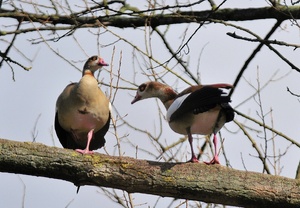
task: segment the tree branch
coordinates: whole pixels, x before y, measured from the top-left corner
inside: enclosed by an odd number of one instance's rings
[[[142,15],[131,17],[137,12],[127,13],[120,12],[110,15],[100,15],[96,17],[90,16],[80,16],[85,14],[86,10],[76,13],[78,15],[71,15],[44,14],[46,13],[39,14],[22,11],[22,12],[15,10],[0,9],[0,18],[9,18],[31,23],[34,22],[42,24],[41,29],[50,25],[54,26],[59,24],[75,26],[79,28],[83,27],[87,24],[91,27],[99,27],[99,20],[104,26],[108,26],[120,28],[125,28],[144,27],[146,22],[153,27],[164,25],[184,23],[189,23],[207,21],[208,14],[210,19],[229,21],[241,21],[265,19],[275,19],[282,21],[289,19],[300,19],[300,14],[299,12],[300,6],[279,6],[275,7],[250,8],[244,9],[222,9],[212,12],[211,10],[199,11],[179,11],[175,13],[163,14],[147,15],[148,10],[145,10]],[[11,33],[8,31],[0,31],[0,36]],[[95,7],[95,11],[99,10],[99,7]],[[55,30],[55,27],[51,28]],[[24,30],[28,32],[28,29]],[[18,31],[22,33],[22,30]]]
[[[68,150],[55,147],[49,147],[41,144],[28,142],[19,142],[0,139],[0,171],[4,172],[24,174],[65,180],[73,183],[77,186],[89,185],[121,189],[131,193],[135,192],[151,194],[169,197],[182,198],[230,205],[252,207],[300,207],[300,184],[299,180],[251,172],[240,171],[217,165],[208,166],[204,164],[186,163],[166,163],[133,159],[128,157],[114,157],[96,153],[93,155],[82,155],[72,150]]]

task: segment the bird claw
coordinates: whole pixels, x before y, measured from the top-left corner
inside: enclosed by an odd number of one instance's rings
[[[199,163],[199,161],[195,156],[191,156],[193,157],[187,162],[195,163]]]
[[[205,164],[210,165],[216,164],[220,164],[219,158],[217,156],[213,156],[215,157],[209,162],[204,162]]]
[[[82,150],[80,149],[76,149],[75,151],[82,154],[93,154],[94,152],[87,149]]]
[[[88,138],[86,139],[88,139],[87,143],[86,148],[82,150],[80,149],[79,149],[74,150],[82,154],[93,154],[94,152],[89,150],[90,142],[92,138],[94,133],[94,129],[91,129],[88,134]]]

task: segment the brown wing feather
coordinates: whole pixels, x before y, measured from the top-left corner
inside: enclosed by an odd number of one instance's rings
[[[195,85],[190,87],[189,87],[184,90],[177,95],[177,97],[183,96],[183,95],[191,93],[201,89],[202,88],[204,87],[201,85]]]
[[[233,85],[224,83],[220,83],[220,84],[203,85],[194,85],[187,88],[178,94],[177,97],[179,97],[186,94],[194,92],[198,90],[199,90],[204,87],[221,88],[228,89],[233,88]]]

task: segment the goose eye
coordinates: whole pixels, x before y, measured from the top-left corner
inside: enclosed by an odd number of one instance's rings
[[[146,86],[146,84],[141,84],[139,87],[139,91],[143,92],[145,90]]]
[[[98,57],[97,56],[93,56],[89,58],[91,59],[89,60],[93,61],[97,60]]]

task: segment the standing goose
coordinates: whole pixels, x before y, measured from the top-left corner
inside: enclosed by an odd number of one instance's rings
[[[230,97],[223,92],[220,88],[230,89],[234,86],[227,84],[197,85],[188,88],[178,94],[170,87],[162,83],[150,81],[142,84],[139,86],[135,97],[131,104],[144,99],[155,97],[160,99],[164,105],[167,111],[167,119],[172,130],[180,134],[187,135],[191,149],[192,156],[190,162],[199,162],[193,150],[193,139],[192,134],[196,134],[207,135],[213,133],[214,135],[213,140],[215,153],[213,158],[210,162],[206,162],[206,164],[220,164],[217,152],[217,142],[216,133],[222,128],[225,123],[233,120],[234,116],[234,112],[232,108],[228,103],[230,102]]]
[[[92,56],[85,62],[81,80],[77,83],[72,83],[66,86],[66,87],[58,98],[56,103],[55,126],[56,133],[61,143],[64,148],[74,149],[78,152],[84,154],[92,154],[94,150],[98,149],[104,146],[105,142],[105,138],[104,137],[109,128],[110,122],[110,103],[105,95],[98,86],[98,82],[94,76],[95,71],[102,68],[102,66],[109,66],[100,56]]]

